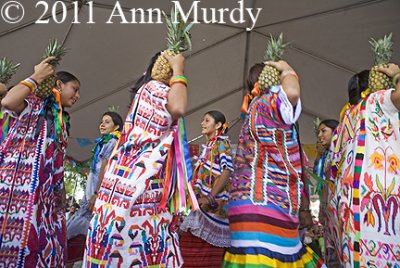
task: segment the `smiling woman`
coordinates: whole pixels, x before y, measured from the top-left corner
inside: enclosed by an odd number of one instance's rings
[[[96,201],[98,192],[103,179],[104,172],[109,158],[121,135],[121,131],[123,127],[123,120],[119,114],[115,112],[109,111],[103,114],[99,127],[101,137],[96,140],[96,146],[92,149],[93,156],[92,158],[93,162],[86,184],[85,193],[80,203],[80,208],[74,217],[67,222],[67,238],[68,250],[67,267],[72,267],[73,263],[83,259],[86,237],[92,215],[93,208]]]
[[[2,101],[4,107],[14,112],[13,116],[18,118],[16,123],[12,126],[8,135],[0,146],[0,172],[2,180],[0,186],[0,223],[1,227],[0,236],[0,258],[5,266],[20,267],[64,267],[65,236],[66,232],[64,206],[64,186],[63,182],[64,172],[63,161],[65,157],[69,127],[69,115],[64,111],[64,107],[71,107],[79,98],[80,81],[73,75],[66,72],[58,72],[53,94],[45,99],[37,98],[32,92],[36,90],[39,84],[54,73],[53,67],[48,62],[53,58],[47,58],[35,67],[35,72],[10,90]]]

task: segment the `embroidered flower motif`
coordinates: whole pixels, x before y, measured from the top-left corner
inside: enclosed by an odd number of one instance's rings
[[[370,226],[374,227],[375,225],[375,218],[371,210],[368,210],[364,217],[364,223],[368,226],[372,225]]]
[[[396,174],[398,174],[398,172],[400,168],[400,161],[398,157],[394,154],[393,154],[388,157],[389,166],[388,171],[388,172]]]
[[[384,159],[383,155],[379,154],[378,152],[374,152],[371,156],[370,158],[371,164],[368,166],[371,167],[373,166],[374,169],[381,170],[383,169],[383,165]]]
[[[385,125],[381,127],[381,132],[385,140],[388,141],[389,137],[390,138],[394,132],[392,124],[391,125],[390,119],[388,120],[384,120],[385,124]]]
[[[373,186],[372,175],[367,174],[369,173],[364,173],[364,181],[366,185],[369,189],[371,191],[373,191]]]

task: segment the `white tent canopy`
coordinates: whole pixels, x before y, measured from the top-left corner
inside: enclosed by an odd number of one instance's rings
[[[200,122],[204,112],[215,109],[224,112],[229,122],[239,117],[245,78],[249,67],[262,59],[268,36],[283,32],[286,40],[292,43],[284,57],[297,71],[301,79],[303,112],[300,121],[302,143],[314,143],[313,120],[317,115],[322,119],[337,118],[340,110],[347,100],[347,83],[352,74],[372,66],[372,54],[368,42],[370,37],[379,38],[393,31],[395,45],[393,62],[400,63],[400,0],[303,0],[299,1],[245,0],[245,8],[262,8],[254,29],[250,32],[245,30],[252,25],[247,14],[245,23],[235,24],[226,20],[227,24],[196,24],[192,31],[193,39],[193,52],[187,55],[186,74],[189,80],[189,106],[186,118],[189,140],[200,134]],[[68,10],[64,23],[56,24],[51,18],[51,8],[56,1],[47,0],[49,11],[45,17],[51,20],[48,24],[35,23],[43,13],[44,5],[34,6],[40,1],[20,0],[25,9],[24,19],[15,25],[0,20],[0,55],[22,64],[12,82],[16,83],[32,73],[33,66],[38,63],[50,38],[58,38],[69,50],[58,68],[74,73],[81,81],[81,98],[70,111],[72,128],[68,154],[79,160],[87,159],[90,155],[90,147],[80,147],[76,138],[93,140],[99,136],[98,126],[101,114],[111,106],[119,106],[121,115],[125,116],[130,102],[129,88],[144,71],[151,56],[165,47],[166,28],[164,24],[121,24],[118,18],[113,18],[114,24],[106,24],[117,0],[94,0],[92,12],[94,24],[88,24],[91,10],[86,2],[81,5],[75,19],[73,1],[63,1]],[[131,15],[130,8],[159,8],[168,12],[174,4],[169,0],[124,0],[119,2],[128,19]],[[238,8],[238,0],[202,0],[198,5],[205,8]],[[236,142],[240,123],[230,129],[231,139]],[[180,0],[182,5],[187,11],[194,1]],[[58,18],[62,18],[62,4],[58,3],[56,9]],[[78,24],[71,23],[77,18],[82,23]]]

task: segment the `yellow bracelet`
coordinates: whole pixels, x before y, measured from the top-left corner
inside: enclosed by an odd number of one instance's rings
[[[176,75],[178,76],[173,76],[170,80],[169,85],[171,86],[176,83],[181,83],[185,85],[186,87],[188,83],[188,82],[187,78],[183,76],[180,76]]]
[[[29,89],[32,93],[35,89],[35,87],[31,84],[28,82],[24,80],[25,81],[22,81],[19,83],[29,88]]]

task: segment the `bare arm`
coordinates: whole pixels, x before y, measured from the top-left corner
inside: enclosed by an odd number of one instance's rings
[[[183,116],[186,111],[187,105],[187,90],[186,85],[180,83],[176,83],[172,85],[170,90],[168,94],[168,100],[167,109],[171,115],[174,120],[179,118]],[[167,59],[173,71],[173,75],[183,75],[184,71],[184,58],[181,54],[171,57],[164,53],[162,55]]]
[[[21,113],[25,108],[26,104],[24,100],[28,96],[30,92],[30,88],[20,83],[12,88],[1,101],[1,105],[5,108],[9,110],[13,111],[17,113]],[[55,57],[49,57],[42,61],[42,62],[35,66],[35,71],[30,77],[36,81],[39,84],[48,77],[54,73],[54,67],[47,62],[51,61]]]
[[[395,90],[393,91],[391,95],[391,99],[396,108],[400,111],[400,77],[398,77],[400,74],[400,69],[398,65],[391,63],[385,68],[378,68],[377,70],[386,74],[390,77],[392,78],[396,76],[397,78],[397,82],[395,86]]]
[[[266,62],[265,64],[272,66],[279,70],[281,72],[281,76],[280,78],[282,87],[292,105],[293,106],[297,105],[298,101],[300,98],[300,87],[299,83],[298,78],[293,69],[287,62],[283,61],[278,61],[280,62]]]
[[[299,212],[299,217],[300,225],[299,227],[300,229],[305,228],[309,228],[313,225],[311,213],[309,206],[309,201],[308,197],[304,194],[302,194],[301,199],[301,204]]]
[[[229,180],[231,173],[231,171],[226,169],[224,169],[221,175],[221,176],[217,182],[213,187],[211,190],[211,195],[214,197],[220,193],[225,187]],[[200,207],[204,209],[205,209],[210,205],[210,201],[207,197],[203,197],[198,200],[198,202]]]
[[[212,191],[211,189],[211,194],[214,196],[218,195],[226,186],[229,180],[230,176],[232,172],[230,170],[226,169],[224,169],[219,179],[215,185],[214,184]]]
[[[328,200],[329,187],[329,183],[330,182],[326,183],[322,189],[322,193],[320,202],[319,213],[319,222],[323,225],[325,225],[325,221],[326,221],[325,217],[326,213],[326,208]]]

